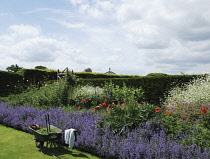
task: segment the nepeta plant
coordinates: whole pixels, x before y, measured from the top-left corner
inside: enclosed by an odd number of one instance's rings
[[[141,123],[139,127],[130,131],[125,131],[122,136],[118,133],[114,133],[110,130],[108,126],[104,125],[103,129],[97,126],[97,121],[99,121],[102,116],[90,110],[81,112],[65,112],[60,108],[53,108],[46,110],[37,110],[33,107],[19,106],[12,106],[0,101],[0,124],[4,124],[27,132],[29,131],[28,126],[32,124],[38,124],[43,125],[45,124],[44,115],[49,113],[51,124],[57,127],[62,129],[68,124],[67,128],[75,128],[78,132],[77,141],[75,144],[75,148],[85,151],[89,152],[96,155],[104,158],[115,159],[122,159],[165,158],[202,158],[209,159],[210,153],[209,149],[199,147],[194,144],[185,145],[180,142],[188,138],[189,134],[185,133],[178,134],[172,137],[167,137],[166,133],[163,127],[158,123],[154,124],[153,122],[145,122]]]

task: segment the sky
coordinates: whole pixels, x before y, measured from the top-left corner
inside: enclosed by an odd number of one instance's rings
[[[128,75],[146,75],[150,73],[185,74],[201,74],[210,72],[210,1],[208,0],[0,0],[0,70],[6,71],[7,67],[14,64],[24,68],[33,68],[36,66],[44,66],[50,69],[58,70],[63,70],[67,67],[76,72],[82,72],[87,68],[91,68],[93,72],[104,73],[110,69],[117,74]]]

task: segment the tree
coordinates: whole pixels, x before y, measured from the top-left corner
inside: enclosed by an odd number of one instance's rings
[[[12,65],[7,67],[6,70],[8,70],[8,72],[16,72],[22,69],[24,67],[20,67],[16,64],[17,65]]]
[[[43,70],[48,69],[47,67],[43,66],[36,66],[35,69],[45,69]]]
[[[92,69],[91,68],[87,68],[83,71],[88,72],[92,72]]]
[[[156,76],[170,76],[168,74],[162,73],[150,73],[146,75],[151,77],[152,75],[153,77]]]

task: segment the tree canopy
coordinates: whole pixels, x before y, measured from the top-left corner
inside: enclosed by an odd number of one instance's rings
[[[9,71],[7,72],[16,72],[22,69],[24,67],[20,67],[16,64],[14,65],[9,66],[5,69]]]
[[[87,68],[83,71],[88,72],[92,72],[92,69],[91,68]]]
[[[36,66],[35,69],[49,69],[47,67],[43,66]]]

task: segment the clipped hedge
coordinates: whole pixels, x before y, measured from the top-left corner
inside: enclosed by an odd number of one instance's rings
[[[27,85],[37,85],[37,84],[41,85],[47,81],[53,81],[57,80],[57,71],[55,70],[51,70],[33,69],[21,69],[18,73],[24,76],[24,83]],[[80,79],[87,79],[104,78],[109,78],[107,79],[114,78],[135,78],[140,77],[142,76],[134,75],[124,75],[110,74],[100,73],[82,72],[74,72],[74,76],[75,75]]]
[[[140,87],[144,90],[145,96],[148,102],[152,104],[157,104],[158,106],[161,102],[161,99],[164,99],[164,95],[173,87],[178,86],[176,85],[180,86],[185,83],[189,82],[194,78],[198,76],[199,75],[171,75],[169,76],[146,76],[138,78],[113,78],[108,79],[104,78],[96,79],[85,79],[81,80],[80,84],[85,85],[85,84],[89,84],[95,86],[101,86],[106,82],[112,81],[115,84],[121,86],[122,86],[124,82],[127,85],[125,86],[138,88]]]
[[[0,96],[7,96],[7,95],[16,93],[20,93],[24,88],[23,76],[16,73],[8,72],[4,71],[0,71]]]
[[[113,74],[99,73],[83,72],[74,72],[75,75],[80,78],[85,79],[101,78],[133,78],[140,77],[142,76],[136,75],[121,75]]]
[[[40,86],[44,84],[46,81],[50,81],[57,80],[57,72],[53,70],[49,70],[33,69],[21,69],[18,73],[24,76],[24,82],[27,86],[32,85],[36,85]]]

